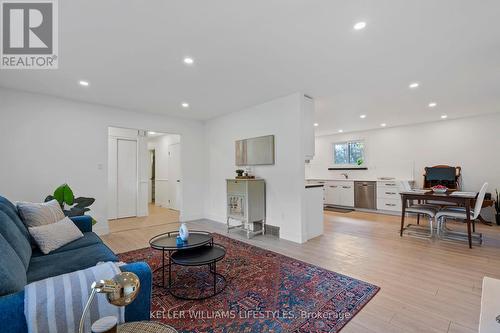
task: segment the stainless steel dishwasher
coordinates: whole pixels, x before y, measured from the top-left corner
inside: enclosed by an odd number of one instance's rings
[[[376,182],[372,181],[355,181],[354,184],[355,207],[358,208],[373,209],[377,209],[376,199],[377,195]]]

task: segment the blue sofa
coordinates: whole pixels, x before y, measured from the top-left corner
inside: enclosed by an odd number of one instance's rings
[[[88,216],[83,216],[72,218],[73,221],[85,236],[45,255],[33,245],[29,233],[18,213],[16,206],[0,195],[0,331],[4,333],[27,333],[27,327],[24,312],[24,286],[31,282],[91,267],[102,261],[118,261],[117,257],[92,230],[92,219]],[[143,261],[122,266],[121,270],[135,273],[140,278],[141,284],[140,293],[134,302],[125,308],[125,321],[150,320],[151,290],[152,276],[150,267]]]

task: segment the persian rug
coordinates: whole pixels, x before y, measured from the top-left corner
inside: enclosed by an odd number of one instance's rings
[[[260,332],[337,332],[362,309],[379,290],[377,286],[236,240],[214,233],[214,242],[225,246],[227,252],[225,258],[217,263],[217,272],[223,274],[227,280],[225,289],[216,296],[200,301],[191,301],[176,299],[163,287],[153,286],[151,319],[173,326],[181,333],[195,332],[199,333]],[[208,273],[208,267],[190,268],[173,265],[173,281],[188,291],[213,290],[213,275]],[[145,261],[154,269],[161,266],[161,251],[145,248],[118,255],[123,262]],[[157,270],[153,278],[153,284],[161,284],[161,270]],[[216,282],[220,285],[224,282],[220,279]]]

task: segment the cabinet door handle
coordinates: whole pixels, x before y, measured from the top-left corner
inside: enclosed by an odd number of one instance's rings
[[[329,186],[332,188],[337,188],[339,186]]]
[[[342,186],[342,188],[348,189],[352,187],[349,186]]]
[[[383,185],[388,186],[396,186],[396,184],[390,184],[392,183],[387,184],[387,183]]]

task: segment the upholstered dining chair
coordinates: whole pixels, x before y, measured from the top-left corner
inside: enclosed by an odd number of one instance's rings
[[[438,226],[437,230],[439,236],[445,235],[447,231],[446,228],[446,217],[458,219],[466,220],[466,211],[465,207],[448,207],[439,211],[436,215],[436,219]],[[484,183],[481,188],[476,200],[474,208],[470,210],[470,217],[474,227],[474,232],[475,230],[474,221],[478,218],[480,213],[485,196],[488,185],[488,183]],[[460,233],[454,232],[452,233],[458,234],[462,234],[467,235],[464,233]]]
[[[430,232],[428,237],[433,237],[434,232],[433,223],[436,215],[439,210],[439,206],[423,203],[425,204],[416,204],[410,201],[407,208],[406,207],[406,212],[417,214],[417,224],[419,224],[420,216],[421,215],[427,216],[429,219],[429,224]],[[407,192],[412,190],[410,185],[408,181],[402,181],[401,186],[403,191]]]

